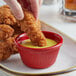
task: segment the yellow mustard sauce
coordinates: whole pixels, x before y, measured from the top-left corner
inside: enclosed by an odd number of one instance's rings
[[[24,47],[35,48],[44,48],[53,46],[57,44],[57,42],[51,39],[48,39],[47,37],[46,42],[47,40],[47,45],[42,47],[32,45],[31,41],[30,40],[30,39],[25,40],[20,44],[23,45]]]

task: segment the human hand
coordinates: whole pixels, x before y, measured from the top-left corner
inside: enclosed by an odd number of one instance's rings
[[[18,1],[17,0],[4,0],[10,7],[12,12],[14,15],[18,20],[22,20],[24,18],[23,10],[22,10],[22,7],[27,8],[29,10],[32,11],[33,14],[36,19],[38,19],[39,9],[41,5],[43,0],[18,0]],[[23,6],[21,7],[21,6]]]

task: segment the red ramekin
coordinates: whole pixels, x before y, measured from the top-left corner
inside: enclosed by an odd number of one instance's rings
[[[24,40],[28,39],[28,35],[27,37],[26,33],[24,33],[18,36],[15,40],[16,45],[20,54],[22,60],[24,64],[32,68],[39,69],[47,68],[53,64],[55,63],[53,62],[55,62],[60,48],[63,42],[63,38],[59,35],[55,33],[46,31],[43,31],[43,33],[45,36],[47,38],[55,40],[57,43],[57,45],[45,48],[31,48],[22,46],[20,43]]]

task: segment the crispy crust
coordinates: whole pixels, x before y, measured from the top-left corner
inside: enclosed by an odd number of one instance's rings
[[[14,29],[12,28],[8,25],[4,24],[0,24],[0,40],[4,40],[12,36],[14,32]]]
[[[9,56],[10,58],[11,52],[10,48],[8,48],[8,44],[5,43],[7,42],[2,41],[4,42],[0,42],[0,61],[5,60],[6,60]]]
[[[15,25],[16,23],[16,19],[11,12],[10,8],[8,7],[10,6],[5,5],[1,7],[0,8],[0,24]]]
[[[18,50],[15,44],[15,38],[19,35],[14,35],[14,37],[11,37],[6,40],[6,42],[10,48],[11,50],[12,55],[13,54],[18,53]]]
[[[14,41],[17,36],[16,34],[14,37],[11,37],[7,39],[4,41],[0,41],[0,61],[6,60],[7,59],[13,54],[19,53],[18,52],[18,51]]]

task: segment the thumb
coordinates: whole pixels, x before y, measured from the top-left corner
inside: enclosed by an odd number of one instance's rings
[[[39,0],[39,4],[40,8],[43,2],[43,0]]]
[[[4,0],[10,7],[11,10],[14,15],[18,20],[22,20],[24,17],[24,16],[21,6],[17,1],[18,0]]]
[[[30,0],[31,8],[32,11],[36,19],[38,19],[39,9],[39,0]]]

